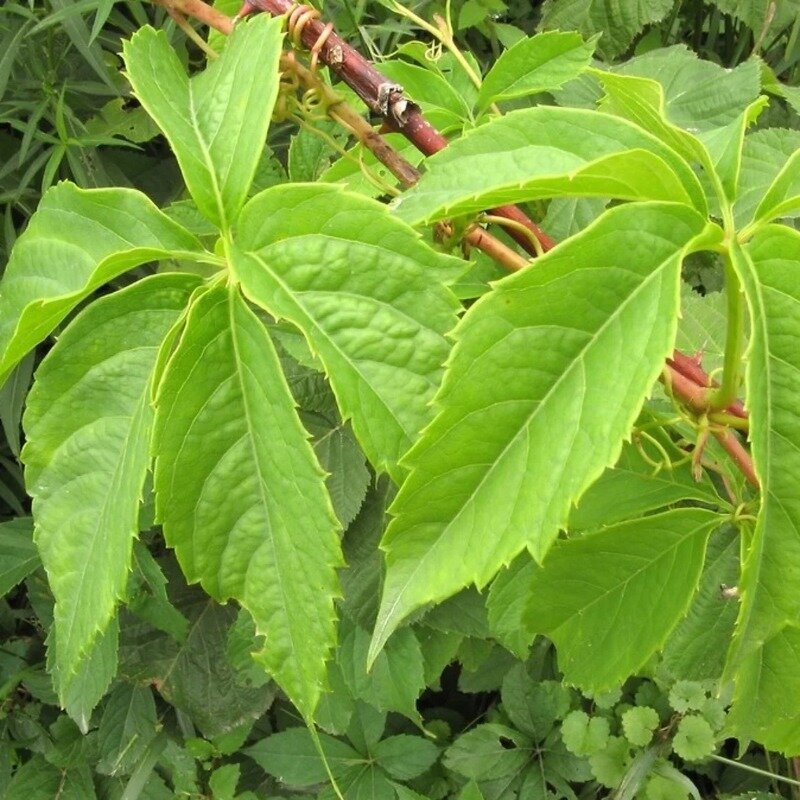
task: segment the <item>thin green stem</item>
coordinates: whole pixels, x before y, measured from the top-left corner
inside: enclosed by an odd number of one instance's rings
[[[736,400],[739,387],[744,341],[745,302],[739,279],[733,264],[730,249],[725,251],[725,274],[727,305],[727,327],[721,386],[710,394],[710,410],[715,411],[725,409]]]
[[[737,767],[743,770],[769,778],[776,781],[784,782],[793,786],[800,787],[800,781],[799,781],[746,764],[718,755],[711,755],[712,759],[730,766]]]

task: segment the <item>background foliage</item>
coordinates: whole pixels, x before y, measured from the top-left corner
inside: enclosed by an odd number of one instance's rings
[[[632,663],[630,634],[571,660],[555,654],[577,636],[557,608],[531,622],[515,580],[567,583],[582,540],[562,543],[552,553],[564,571],[539,571],[532,559],[517,559],[484,594],[464,589],[399,629],[366,672],[366,658],[379,608],[382,572],[379,542],[405,471],[438,458],[445,447],[400,458],[432,416],[429,408],[460,298],[471,304],[500,272],[480,255],[465,276],[454,255],[437,255],[437,281],[421,280],[408,254],[421,244],[369,200],[351,200],[349,223],[331,218],[323,235],[362,249],[399,278],[375,301],[373,285],[347,285],[388,336],[401,323],[412,325],[419,360],[407,363],[405,381],[375,401],[385,420],[372,428],[357,415],[357,378],[325,379],[319,364],[366,366],[326,321],[326,290],[292,261],[292,243],[313,233],[286,223],[262,224],[288,207],[317,224],[337,204],[335,182],[368,196],[387,197],[393,188],[376,166],[369,180],[342,152],[347,138],[319,119],[273,123],[254,176],[229,176],[230,185],[207,193],[214,164],[192,180],[181,83],[135,85],[149,65],[167,63],[176,76],[203,71],[207,57],[159,7],[137,1],[7,2],[0,11],[0,195],[3,201],[3,261],[26,227],[90,243],[98,260],[113,232],[104,229],[102,206],[123,203],[149,238],[147,247],[96,275],[70,285],[54,334],[15,366],[0,394],[0,591],[2,722],[0,745],[0,795],[10,798],[112,798],[333,796],[328,770],[346,797],[578,798],[613,793],[621,798],[788,797],[798,789],[796,769],[784,755],[731,739],[730,690],[721,672],[737,609],[719,593],[739,580],[739,545],[733,527],[713,525],[711,509],[747,518],[753,503],[740,475],[724,467],[696,482],[689,460],[651,479],[654,463],[682,459],[684,443],[652,426],[672,414],[663,396],[650,401],[635,424],[641,434],[588,492],[569,523],[574,532],[609,525],[603,536],[624,537],[633,517],[678,505],[658,514],[663,552],[642,555],[651,564],[644,587],[664,584],[658,565],[680,549],[694,552],[699,590],[687,612],[682,587],[666,583],[660,612],[678,624],[648,663]],[[773,96],[744,152],[737,220],[749,221],[764,190],[798,146],[800,8],[793,3],[602,3],[550,0],[542,4],[480,0],[409,4],[426,21],[450,13],[460,46],[486,81],[478,92],[447,52],[431,62],[430,37],[390,2],[330,1],[322,9],[348,39],[379,62],[386,75],[407,87],[436,124],[455,135],[476,126],[491,103],[592,108],[602,92],[602,71],[571,79],[593,55],[585,40],[601,32],[592,63],[617,75],[659,78],[670,122],[707,133],[734,124],[763,91]],[[150,477],[144,448],[124,461],[138,494],[128,499],[96,477],[80,416],[106,401],[109,383],[126,388],[97,426],[109,442],[131,439],[149,422],[149,376],[165,372],[164,337],[178,348],[160,390],[176,402],[161,407],[152,425],[173,433],[202,420],[206,477],[225,466],[224,453],[248,431],[226,429],[219,407],[258,408],[250,434],[269,432],[233,475],[243,493],[211,499],[201,533],[241,510],[252,473],[286,468],[269,462],[269,441],[289,436],[299,456],[281,492],[317,496],[318,517],[306,520],[310,554],[339,598],[336,641],[331,616],[299,578],[284,589],[308,605],[295,627],[315,626],[314,651],[333,651],[325,676],[301,675],[305,659],[281,671],[273,649],[261,656],[282,690],[250,655],[263,632],[292,639],[292,629],[277,630],[261,600],[276,584],[247,577],[251,558],[272,574],[257,548],[240,564],[193,549],[195,538],[177,501],[154,505],[152,486],[165,493],[190,470],[168,447]],[[726,338],[719,265],[705,253],[686,257],[678,344],[687,352],[702,349],[709,368],[721,363]],[[569,63],[547,84],[508,85],[493,67],[523,36],[556,29],[583,34],[552,34]],[[237,89],[253,119],[225,118],[231,130],[248,129],[259,152],[274,97],[258,79],[274,68],[275,50],[257,55],[244,44],[225,58],[242,69]],[[557,240],[586,229],[605,208],[607,197],[549,200],[529,204]],[[196,262],[252,195],[269,188],[241,212],[235,272],[251,305],[212,281],[213,259]],[[247,362],[247,349],[258,353],[261,380],[241,381],[206,357],[211,347]],[[64,555],[58,536],[33,538],[32,505],[38,516],[50,507],[81,549]],[[55,628],[90,601],[104,632],[70,626],[72,638],[55,641]],[[79,559],[97,570],[49,583],[42,565]],[[440,212],[421,191],[397,208],[414,223]],[[81,495],[53,497],[62,468],[82,473]],[[798,697],[796,673],[763,688],[768,699]],[[64,183],[47,195],[35,220],[27,225],[46,190],[65,177],[81,188],[121,187],[95,197]],[[286,253],[272,284],[265,285],[253,263],[273,259]],[[87,492],[105,502],[102,521],[81,516]],[[396,502],[390,545],[414,486],[413,475]],[[181,398],[180,387],[200,370],[206,392]],[[99,525],[120,527],[112,548],[91,538]],[[263,412],[296,404],[302,427]],[[79,204],[83,229],[60,217],[65,202]],[[428,296],[393,313],[383,311],[405,293]],[[739,714],[765,728],[755,695]],[[112,583],[91,584],[103,565],[122,567]],[[481,307],[530,289],[522,278]],[[335,578],[337,525],[348,569]],[[469,364],[469,324],[453,360]],[[303,724],[317,702],[318,742]],[[40,253],[21,244],[14,257],[34,263]],[[266,502],[250,510],[271,521],[276,511]],[[608,547],[596,538],[590,560],[607,557]],[[465,581],[433,598],[426,586],[417,605],[447,596]],[[17,301],[6,283],[4,302],[25,306],[25,286]],[[292,556],[279,523],[274,546]],[[165,34],[131,36],[148,22]],[[673,422],[688,442],[696,435],[684,421]],[[281,186],[287,181],[320,181],[317,188]],[[123,531],[133,523],[142,533],[132,545]],[[570,122],[583,112],[554,110]],[[724,461],[711,442],[710,460]]]

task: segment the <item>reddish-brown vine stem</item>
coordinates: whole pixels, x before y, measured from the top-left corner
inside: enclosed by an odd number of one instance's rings
[[[428,123],[415,105],[398,93],[386,92],[387,81],[372,64],[337,35],[330,24],[324,24],[314,13],[296,17],[294,28],[297,37],[311,51],[314,65],[317,58],[325,63],[351,87],[374,113],[383,117],[390,128],[400,131],[426,156],[447,147],[447,139]],[[663,377],[672,394],[694,413],[703,414],[708,411],[709,389],[716,385],[702,368],[698,358],[685,355],[676,350],[667,361]],[[346,103],[333,103],[329,106],[328,113],[350,129],[405,186],[414,185],[420,173],[391,148],[371,126]],[[197,19],[225,34],[232,33],[235,22],[201,0],[153,0],[159,4]],[[482,228],[473,228],[466,236],[467,240],[510,270],[520,269],[528,262]],[[752,485],[759,486],[751,458],[736,434],[730,430],[717,430],[714,435]],[[555,242],[538,228],[521,210],[514,206],[504,206],[492,210],[493,215],[504,217],[528,228],[546,251],[555,246]],[[298,11],[298,4],[292,0],[247,0],[238,17],[261,9],[277,17]],[[534,255],[535,251],[529,236],[511,228],[507,231],[528,252]],[[313,71],[285,60],[281,65],[299,71],[301,79],[308,83]],[[740,401],[726,408],[727,413],[744,420],[748,417]]]

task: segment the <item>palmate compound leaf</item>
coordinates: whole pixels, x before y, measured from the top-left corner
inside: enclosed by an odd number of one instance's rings
[[[231,226],[245,201],[262,153],[272,110],[277,96],[283,20],[263,14],[237,27],[221,56],[202,73],[190,79],[164,33],[149,27],[141,28],[122,48],[128,76],[137,97],[165,134],[177,158],[188,188],[202,213],[224,231]]]
[[[656,137],[627,120],[595,111],[547,106],[515,111],[475,129],[426,161],[426,173],[415,186],[392,202],[398,216],[411,224],[429,223],[446,217],[476,213],[491,206],[547,197],[570,196],[594,196],[633,200],[655,200],[676,202],[692,206],[704,214],[708,211],[702,188],[690,165],[673,150]]]
[[[517,572],[517,591],[527,596],[527,608],[521,623],[530,634],[543,633],[556,644],[559,666],[567,682],[594,693],[604,691],[623,682],[653,655],[685,612],[700,578],[708,536],[720,523],[720,516],[704,509],[684,508],[621,523],[575,539],[560,541],[551,549],[541,566],[533,564]]]
[[[70,680],[98,635],[107,627],[125,590],[133,541],[138,531],[138,511],[149,462],[148,441],[152,424],[150,381],[161,340],[179,316],[198,280],[192,276],[164,274],[152,277],[89,305],[68,327],[38,369],[24,418],[27,442],[22,452],[27,488],[32,497],[36,540],[55,600],[54,633],[57,642],[54,668],[63,703]]]
[[[156,259],[190,257],[202,252],[202,246],[196,238],[166,216],[142,193],[122,188],[83,190],[70,183],[60,183],[46,193],[28,226],[15,245],[0,286],[0,384],[25,354],[48,335],[80,301],[101,285],[132,267]]]
[[[783,702],[775,697],[774,675],[788,674],[800,648],[800,596],[796,590],[800,582],[800,456],[800,417],[797,406],[797,389],[800,384],[800,286],[797,269],[800,258],[800,233],[783,226],[771,225],[756,234],[735,263],[743,285],[750,311],[751,333],[747,373],[747,401],[750,417],[753,461],[761,486],[761,505],[753,537],[744,556],[740,585],[741,605],[728,673],[738,671],[732,716],[738,736],[753,736],[773,748],[790,753],[800,752],[800,716],[796,714],[800,685],[796,679],[788,687]],[[755,707],[752,700],[769,694],[774,701]]]
[[[411,470],[391,509],[395,516],[383,538],[387,567],[382,603],[370,654],[372,659],[403,618],[419,606],[443,599],[473,582],[480,588],[525,548],[540,561],[566,521],[570,507],[617,456],[674,340],[679,296],[680,264],[685,253],[718,240],[720,230],[708,225],[694,210],[674,204],[646,203],[616,206],[584,231],[538,260],[535,267],[499,282],[467,312],[454,334],[456,344],[436,406],[439,413],[405,460]]]
[[[208,593],[222,602],[232,597],[249,611],[267,644],[257,657],[307,719],[311,717],[322,690],[327,655],[334,642],[334,597],[339,593],[335,570],[342,562],[336,522],[320,468],[297,414],[273,344],[265,328],[245,303],[236,287],[216,286],[200,294],[191,305],[180,341],[168,364],[157,391],[154,445],[156,460],[154,477],[157,516],[189,582],[200,582]]]
[[[265,190],[246,205],[237,225],[236,246],[231,249],[231,270],[248,298],[276,317],[287,319],[299,328],[325,368],[344,418],[352,418],[353,429],[372,464],[398,480],[402,474],[397,462],[432,416],[430,402],[439,384],[450,347],[444,335],[455,325],[458,302],[445,284],[463,268],[463,263],[427,248],[411,229],[394,219],[382,205],[332,186],[294,185]]]

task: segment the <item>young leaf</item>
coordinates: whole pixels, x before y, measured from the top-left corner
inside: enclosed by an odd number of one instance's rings
[[[287,319],[299,328],[324,365],[344,418],[352,418],[353,429],[372,463],[397,478],[402,474],[396,464],[431,417],[430,401],[438,385],[449,348],[445,335],[456,322],[456,298],[444,285],[463,265],[426,247],[410,229],[396,221],[380,204],[326,185],[299,185],[270,188],[248,202],[237,225],[237,246],[232,249],[231,270],[248,297],[276,317]]]
[[[698,761],[708,757],[714,752],[715,746],[714,734],[708,722],[700,716],[692,715],[682,718],[678,724],[678,728],[673,741],[673,748],[676,754],[687,761]]]
[[[659,717],[655,709],[647,706],[634,706],[623,713],[621,722],[626,739],[633,745],[640,747],[645,747],[651,742],[653,733],[659,725]]]
[[[454,334],[457,343],[437,403],[439,414],[406,458],[412,470],[391,508],[395,516],[383,538],[388,564],[382,604],[371,652],[372,658],[404,617],[425,603],[441,600],[473,582],[480,588],[526,547],[540,560],[567,519],[568,511],[606,466],[614,462],[674,340],[678,302],[680,263],[685,252],[718,236],[693,210],[672,204],[628,204],[612,209],[590,227],[540,259],[535,267],[499,282],[469,310]]]
[[[426,161],[427,169],[418,184],[395,200],[393,204],[398,216],[411,224],[425,224],[450,216],[470,214],[495,205],[562,195],[611,197],[620,199],[673,201],[693,206],[703,213],[707,210],[702,189],[689,164],[656,137],[624,119],[589,110],[541,106],[509,113],[470,132]]]
[[[272,110],[277,96],[283,20],[263,14],[238,27],[220,57],[191,81],[164,33],[145,26],[123,45],[123,54],[129,79],[137,97],[165,134],[177,158],[188,188],[202,213],[224,231],[232,225],[245,201],[263,150]]]
[[[721,523],[717,514],[701,509],[684,508],[622,523],[576,539],[561,541],[553,547],[540,568],[536,567],[528,585],[520,588],[529,597],[527,618],[523,620],[528,630],[545,634],[556,643],[560,668],[568,682],[593,692],[602,691],[622,682],[643,665],[664,641],[671,630],[685,612],[700,576],[707,539],[712,529]]]
[[[523,39],[501,54],[483,80],[478,99],[478,108],[483,112],[492,102],[553,90],[579,75],[589,64],[595,48],[596,38],[586,42],[578,33],[572,32],[549,31],[532,37]]]
[[[191,306],[182,337],[157,390],[154,446],[156,458],[154,479],[157,515],[190,583],[199,581],[208,593],[221,601],[234,597],[252,614],[258,633],[267,636],[266,648],[257,656],[306,718],[311,716],[321,693],[327,655],[334,642],[334,596],[338,593],[335,569],[341,562],[336,521],[324,485],[324,477],[298,418],[273,345],[263,325],[247,307],[235,287],[215,287],[199,295]]]
[[[0,384],[4,381],[15,364],[34,346],[48,335],[80,301],[98,287],[134,266],[156,259],[197,255],[203,248],[195,237],[172,221],[141,193],[122,188],[85,190],[63,182],[47,191],[25,231],[17,241],[0,286]]]
[[[27,441],[22,453],[35,519],[35,537],[56,603],[54,612],[58,670],[62,687],[77,670],[94,639],[108,625],[125,590],[133,540],[138,531],[138,511],[149,462],[148,443],[153,414],[149,403],[150,379],[161,339],[180,314],[198,280],[192,276],[158,275],[99,300],[86,308],[70,325],[39,367],[24,419]]]

